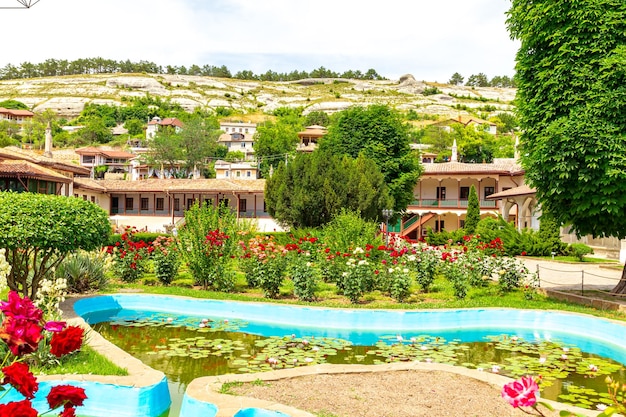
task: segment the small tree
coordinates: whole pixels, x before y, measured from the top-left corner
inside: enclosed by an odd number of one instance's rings
[[[454,85],[458,85],[463,84],[464,78],[460,73],[456,72],[452,75],[452,76],[448,82],[449,84]]]
[[[464,229],[468,235],[474,234],[477,226],[480,220],[480,213],[479,200],[478,195],[474,186],[472,185],[469,192],[467,209]]]
[[[0,248],[5,248],[7,260],[11,265],[11,271],[7,278],[8,287],[34,300],[38,290],[40,282],[60,264],[67,254],[78,249],[92,250],[101,248],[108,240],[111,230],[107,213],[95,204],[81,199],[50,195],[25,193],[0,192]]]

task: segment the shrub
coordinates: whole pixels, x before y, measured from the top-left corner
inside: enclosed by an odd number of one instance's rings
[[[194,280],[193,279],[185,278],[178,278],[180,279],[173,280],[171,283],[172,286],[187,288],[193,288],[194,284]]]
[[[341,288],[343,288],[343,294],[353,303],[357,303],[359,299],[364,293],[369,286],[368,281],[373,281],[373,271],[370,264],[367,259],[362,259],[356,256],[348,259],[346,263],[346,270],[343,272],[341,282]]]
[[[431,286],[434,281],[439,263],[439,253],[431,248],[424,246],[419,248],[413,253],[407,256],[408,264],[415,272],[416,280],[422,289],[423,292],[428,292]]]
[[[584,256],[590,254],[594,253],[593,249],[587,245],[582,243],[571,243],[567,249],[567,253],[578,258],[579,261],[584,262]]]
[[[154,249],[152,255],[154,267],[154,272],[158,280],[165,285],[169,285],[176,276],[177,276],[180,264],[179,250],[174,237],[158,236],[152,244]]]
[[[343,209],[323,228],[323,237],[331,252],[343,252],[341,253],[351,252],[358,247],[362,248],[373,242],[379,227],[376,223],[370,222],[363,219],[358,212]]]
[[[145,271],[147,258],[152,251],[152,247],[148,245],[143,241],[135,242],[132,238],[136,228],[128,227],[125,232],[121,236],[121,244],[107,247],[106,252],[113,256],[113,269],[115,274],[124,282],[134,282],[142,276]]]
[[[101,290],[109,283],[105,273],[106,265],[106,260],[103,252],[89,252],[81,250],[68,256],[58,267],[55,272],[55,277],[66,279],[68,292],[77,293],[82,293]]]
[[[313,301],[315,298],[315,294],[318,288],[318,282],[320,273],[319,270],[307,254],[301,253],[293,259],[288,268],[289,274],[294,284],[294,293],[298,299],[305,301]]]

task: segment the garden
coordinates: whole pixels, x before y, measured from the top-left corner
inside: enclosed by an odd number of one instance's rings
[[[548,299],[536,291],[536,278],[518,258],[507,255],[506,240],[488,230],[435,245],[378,234],[378,225],[365,221],[356,213],[343,211],[322,229],[277,233],[257,234],[249,224],[240,222],[225,208],[193,206],[186,214],[184,225],[171,235],[142,235],[130,227],[121,235],[111,237],[99,244],[88,226],[78,240],[75,228],[68,234],[79,247],[64,247],[65,251],[46,253],[43,249],[49,242],[36,241],[37,248],[28,254],[24,248],[6,245],[3,254],[3,274],[7,280],[9,301],[1,303],[4,316],[1,337],[6,343],[4,364],[15,363],[26,364],[19,379],[11,380],[11,368],[3,368],[3,384],[21,390],[27,403],[34,392],[21,387],[35,385],[33,373],[87,373],[93,371],[92,361],[100,359],[86,346],[81,346],[82,334],[67,335],[70,327],[60,319],[59,302],[69,293],[86,294],[128,291],[243,301],[264,301],[332,307],[404,309],[490,307],[571,311],[622,319],[617,313],[604,312]],[[548,345],[504,338],[488,341],[502,351],[522,352],[545,361],[531,364],[519,357],[501,370],[514,379],[532,376],[535,385],[523,380],[520,392],[533,393],[550,385],[559,374],[573,372],[586,376],[614,378],[621,365],[598,360],[592,363],[581,351],[564,344]],[[427,357],[432,361],[445,363],[465,349],[453,341],[423,339],[423,334],[401,341],[391,334],[385,343],[373,343],[372,353],[356,351],[351,353],[355,361],[371,360],[380,362],[425,360],[423,344],[437,346],[438,355]],[[606,392],[571,391],[561,400],[580,406],[595,398],[590,404],[605,404],[605,415],[623,411],[622,387],[611,380]],[[301,352],[294,357],[282,357],[277,350],[285,340],[256,341],[258,348],[269,349],[264,360],[238,358],[237,366],[250,372],[274,369],[273,365],[299,362],[297,366],[307,366],[320,361],[299,361]],[[79,396],[48,403],[51,409],[63,408],[61,416],[69,417],[81,403]],[[323,352],[339,352],[347,349],[344,340],[332,340],[326,345],[312,345]],[[494,365],[487,359],[454,363],[463,366],[494,370]],[[32,323],[32,334],[16,333],[12,325],[27,323]],[[104,361],[101,372],[123,374],[124,370]],[[544,362],[559,363],[561,355],[569,356],[566,365],[554,368],[540,367]],[[60,334],[74,342],[64,342],[64,349],[55,348]],[[294,346],[305,352],[311,349],[298,338]],[[236,322],[214,328],[222,332],[231,331]],[[237,343],[222,341],[220,347],[238,349]],[[530,401],[510,402],[514,407],[531,405]],[[0,406],[0,411],[17,406],[11,402]],[[32,243],[37,234],[26,226]],[[207,342],[207,350],[215,349],[215,343]],[[12,310],[12,305],[20,306],[18,312]],[[5,237],[17,231],[6,230]],[[28,269],[38,261],[37,268]]]

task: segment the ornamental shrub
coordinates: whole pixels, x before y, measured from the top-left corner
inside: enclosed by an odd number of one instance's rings
[[[411,251],[411,253],[407,255],[407,265],[414,271],[416,280],[423,292],[428,293],[435,279],[441,254],[433,248],[425,245],[419,245]]]
[[[311,256],[305,252],[303,252],[291,259],[288,268],[288,273],[292,280],[294,285],[294,295],[299,299],[305,301],[312,301],[316,298],[315,294],[318,288],[318,283],[320,272],[315,263],[311,262]]]
[[[577,257],[580,262],[584,262],[584,256],[590,254],[594,253],[593,249],[587,245],[582,243],[571,243],[567,249],[567,253],[571,255]]]
[[[106,267],[106,259],[102,252],[89,252],[80,250],[68,256],[58,267],[55,272],[56,278],[64,278],[67,282],[67,291],[73,293],[85,293],[102,289],[109,283],[105,273]]]
[[[163,285],[169,285],[176,276],[177,276],[180,265],[180,258],[176,240],[173,236],[158,236],[152,243],[153,250],[152,254],[155,276]]]
[[[323,239],[327,246],[331,252],[343,252],[341,253],[351,252],[358,247],[363,248],[375,241],[379,228],[378,224],[363,219],[359,213],[343,209],[323,228]],[[379,239],[379,243],[383,243]]]
[[[346,263],[347,266],[342,275],[342,282],[343,294],[353,303],[357,303],[359,299],[364,293],[368,280],[371,280],[374,273],[370,264],[367,259],[360,259],[357,257],[350,257]]]
[[[121,242],[113,246],[108,246],[105,251],[113,256],[113,271],[122,281],[130,283],[135,282],[143,275],[145,271],[147,258],[153,250],[153,247],[142,241],[136,242],[132,238],[137,228],[131,227],[127,227],[126,231],[121,236]]]

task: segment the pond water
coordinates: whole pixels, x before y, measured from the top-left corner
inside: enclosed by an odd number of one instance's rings
[[[81,315],[104,337],[153,368],[163,371],[168,378],[172,400],[170,416],[177,416],[184,391],[188,383],[201,376],[260,371],[321,363],[355,363],[368,364],[415,360],[454,364],[515,377],[528,374],[543,375],[542,397],[589,408],[605,400],[602,393],[606,392],[605,377],[610,375],[619,380],[626,379],[622,363],[626,362],[626,354],[622,346],[610,340],[599,340],[590,327],[584,336],[571,331],[590,319],[586,316],[518,310],[459,310],[422,313],[419,320],[407,314],[416,312],[353,310],[316,309],[258,304],[239,308],[238,303],[208,302],[190,305],[179,299],[166,303],[170,308],[164,308],[162,298],[147,296],[160,303],[153,304],[150,311],[144,300],[116,299],[114,303],[104,302],[99,309],[86,309]],[[593,318],[594,329],[608,325],[615,341],[623,340],[624,328],[608,321]]]

